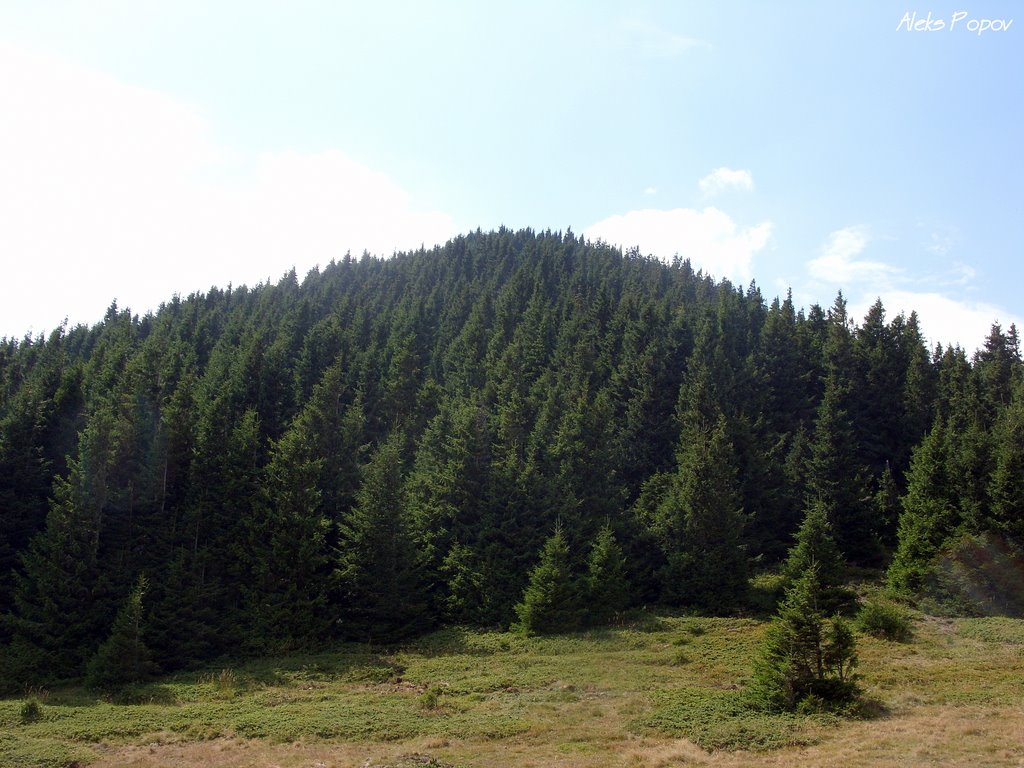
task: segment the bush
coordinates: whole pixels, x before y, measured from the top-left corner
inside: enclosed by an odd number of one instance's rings
[[[419,702],[421,707],[428,710],[433,710],[437,709],[440,703],[440,698],[443,692],[441,687],[437,685],[432,685],[419,698]]]
[[[867,602],[862,606],[857,616],[856,623],[858,630],[865,634],[895,642],[909,642],[913,635],[911,619],[906,609],[896,603],[875,599]]]
[[[36,722],[42,719],[42,706],[36,699],[29,699],[23,703],[20,709],[20,720],[22,724],[28,724]]]

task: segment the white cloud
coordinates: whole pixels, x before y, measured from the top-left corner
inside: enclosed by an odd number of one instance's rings
[[[810,275],[822,282],[839,286],[848,295],[850,316],[860,323],[877,297],[881,299],[889,320],[901,313],[917,312],[922,330],[932,348],[937,342],[945,345],[958,344],[971,353],[984,342],[993,322],[1002,321],[1004,328],[1014,321],[1022,328],[1021,318],[991,304],[953,298],[934,289],[952,286],[966,288],[975,276],[974,268],[960,263],[948,274],[907,275],[905,271],[886,263],[858,258],[870,245],[873,238],[866,227],[852,226],[832,232],[821,250],[821,255],[807,264]]]
[[[977,274],[976,270],[972,266],[959,262],[953,265],[952,274],[948,281],[955,285],[966,285],[973,281]]]
[[[667,30],[648,22],[633,19],[622,22],[622,28],[628,40],[643,55],[652,58],[673,58],[693,49],[700,48],[709,49],[713,46],[707,41],[678,34]]]
[[[152,309],[172,295],[220,285],[274,279],[294,265],[301,273],[317,264],[365,249],[377,254],[442,242],[456,233],[456,226],[444,213],[419,211],[406,192],[390,179],[336,150],[318,153],[280,152],[253,157],[233,153],[213,140],[209,126],[196,110],[163,94],[139,88],[53,58],[0,45],[0,251],[5,257],[5,275],[0,287],[0,336],[51,329],[66,315],[73,322],[97,322],[112,298],[138,312]]]
[[[747,282],[751,276],[751,266],[754,255],[764,248],[772,235],[772,223],[767,221],[752,227],[739,227],[725,212],[713,207],[701,210],[687,209],[658,210],[652,209],[632,211],[622,215],[614,215],[587,228],[584,233],[586,237],[626,247],[638,246],[642,252],[669,261],[676,255],[690,259],[694,266],[718,277],[726,277],[739,282]]]
[[[953,238],[946,234],[935,232],[930,234],[930,240],[926,248],[927,251],[938,256],[946,256],[953,249],[954,245]]]
[[[711,197],[731,188],[747,191],[752,191],[754,187],[752,176],[748,170],[736,170],[725,167],[721,167],[716,169],[699,181],[700,190],[707,197]]]
[[[870,236],[865,227],[851,226],[831,233],[819,257],[808,262],[808,268],[811,275],[818,279],[832,284],[847,285],[857,282],[866,282],[872,284],[887,284],[889,280],[900,273],[899,269],[879,261],[861,260],[856,259],[865,249],[870,241]]]
[[[658,191],[656,187],[652,186],[647,186],[649,187],[645,188],[643,194],[646,196],[652,196],[656,195]]]
[[[902,312],[909,316],[912,310],[917,312],[922,330],[932,348],[937,342],[945,345],[958,344],[970,353],[983,344],[994,322],[1000,322],[1005,330],[1012,323],[1016,323],[1018,328],[1024,328],[1024,318],[987,303],[952,299],[939,293],[891,290],[879,294],[889,320]],[[851,305],[851,316],[859,321],[864,317],[876,296],[866,297]]]

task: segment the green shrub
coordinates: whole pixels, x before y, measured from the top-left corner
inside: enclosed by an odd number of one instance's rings
[[[430,710],[434,710],[438,708],[442,691],[441,687],[437,685],[432,685],[419,698],[420,705],[425,709]]]
[[[29,699],[24,702],[20,709],[20,720],[22,724],[28,724],[36,722],[42,719],[42,706],[36,699]]]
[[[895,642],[909,642],[913,635],[911,619],[906,609],[896,603],[877,599],[873,599],[865,603],[861,608],[857,616],[856,623],[858,630],[865,634]]]
[[[671,664],[674,666],[685,666],[691,662],[689,655],[685,653],[681,648],[673,654]]]

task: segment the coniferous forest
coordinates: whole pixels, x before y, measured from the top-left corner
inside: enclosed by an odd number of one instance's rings
[[[1024,543],[1024,382],[1017,329],[995,326],[978,352],[926,344],[915,314],[890,317],[878,301],[863,318],[850,317],[841,293],[830,307],[805,307],[693,271],[563,233],[499,230],[387,259],[346,257],[300,279],[293,270],[276,283],[175,297],[143,318],[112,304],[101,322],[0,343],[0,678],[8,689],[88,676],[101,683],[129,663],[128,678],[181,668],[226,655],[280,652],[340,639],[389,643],[447,624],[563,631],[612,621],[630,607],[660,604],[716,614],[748,611],[750,576],[769,569],[785,574],[797,531],[831,531],[845,568],[874,569],[900,595],[966,612],[1020,614],[1022,603],[1015,567]]]

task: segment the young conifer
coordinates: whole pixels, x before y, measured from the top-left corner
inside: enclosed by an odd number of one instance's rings
[[[579,619],[579,596],[570,571],[570,555],[568,545],[561,526],[557,525],[554,533],[546,542],[541,553],[540,560],[531,573],[530,580],[520,603],[514,607],[519,620],[517,628],[525,634],[545,634],[570,631],[577,627]]]
[[[849,613],[855,606],[857,596],[843,584],[845,563],[835,542],[825,503],[816,499],[808,507],[794,544],[789,553],[784,569],[788,583],[795,584],[812,566],[816,568],[818,583],[818,609],[827,616],[836,613]]]
[[[597,534],[588,557],[585,590],[588,622],[596,624],[608,623],[618,617],[629,603],[630,589],[626,574],[626,564],[624,555],[609,525],[606,524]]]
[[[776,617],[768,629],[760,657],[755,667],[750,692],[751,699],[756,706],[769,711],[792,711],[802,705],[847,703],[857,695],[854,672],[857,660],[854,636],[846,621],[837,615],[831,619],[824,618],[819,607],[821,588],[817,566],[811,565],[790,587]]]
[[[99,648],[87,666],[86,682],[89,687],[106,690],[112,690],[144,680],[155,671],[150,652],[144,640],[143,609],[142,601],[149,584],[145,577],[140,575],[124,604],[118,613],[108,638]]]

